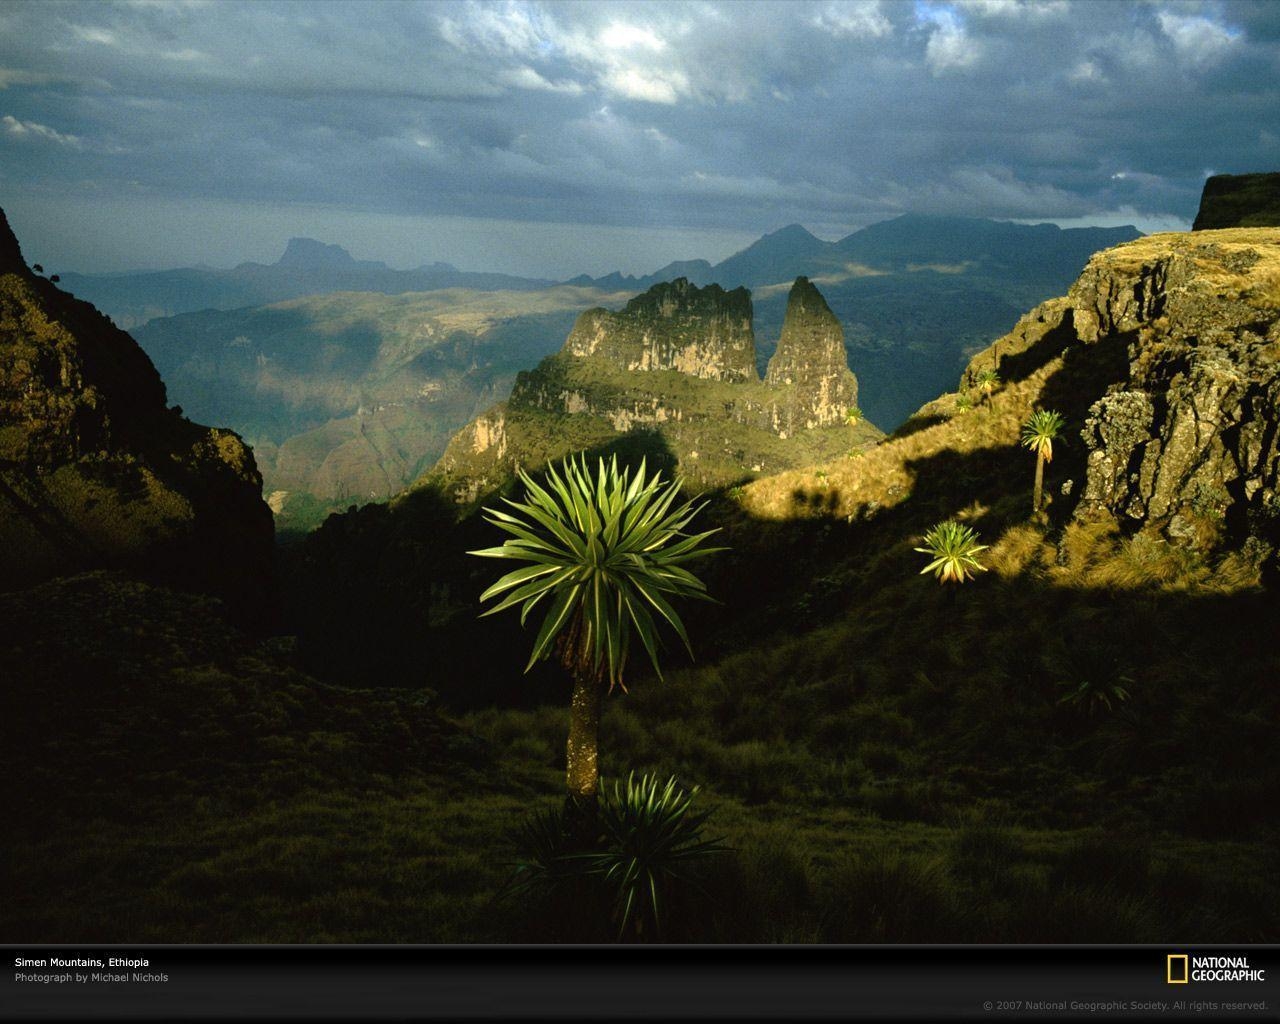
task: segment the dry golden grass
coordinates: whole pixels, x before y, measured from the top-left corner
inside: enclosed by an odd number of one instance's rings
[[[1022,426],[1033,411],[1046,379],[1062,367],[1062,358],[1055,358],[1025,379],[1005,384],[988,402],[963,412],[957,408],[958,392],[944,395],[919,409],[913,421],[939,421],[909,433],[901,432],[855,454],[826,464],[765,477],[744,486],[740,503],[749,514],[765,519],[780,520],[792,518],[798,514],[850,520],[874,510],[889,508],[908,498],[916,481],[909,465],[946,451],[965,453],[1017,444]],[[797,506],[796,492],[809,493],[820,488],[826,491],[829,500]]]
[[[1090,267],[1107,266],[1121,272],[1136,272],[1140,267],[1171,256],[1187,256],[1196,262],[1196,284],[1223,297],[1237,298],[1255,305],[1273,307],[1280,299],[1280,228],[1235,228],[1198,232],[1174,232],[1149,235],[1096,254],[1090,262]],[[1258,260],[1245,268],[1243,263],[1232,264],[1242,257]]]

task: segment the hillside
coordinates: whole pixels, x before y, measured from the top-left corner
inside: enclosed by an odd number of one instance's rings
[[[342,247],[306,238],[292,238],[276,264],[247,262],[227,270],[192,268],[112,274],[82,274],[64,271],[60,276],[66,287],[97,306],[126,330],[157,318],[208,309],[225,310],[270,304],[304,296],[344,291],[396,294],[454,288],[478,290],[536,290],[551,286],[552,281],[521,278],[503,274],[463,272],[447,263],[437,263],[410,270],[395,270],[380,261],[356,260]]]
[[[169,406],[162,378],[137,344],[92,307],[31,272],[0,211],[0,564],[3,589],[21,588],[54,576],[95,568],[123,568],[179,586],[222,595],[239,615],[263,625],[273,614],[272,525],[251,451],[230,429],[200,427]]]
[[[518,467],[535,468],[576,449],[605,447],[630,437],[699,487],[724,486],[757,474],[820,460],[873,441],[879,432],[864,421],[846,423],[848,412],[857,408],[857,382],[847,365],[841,327],[815,287],[799,277],[791,290],[781,339],[762,382],[757,375],[751,297],[743,287],[728,293],[715,284],[700,289],[682,278],[655,286],[617,313],[595,308],[580,315],[560,352],[519,376],[510,398],[482,414],[455,435],[437,465],[414,486],[441,488],[464,506],[509,483]]]
[[[172,394],[189,414],[216,422],[232,422],[252,446],[280,529],[310,529],[331,510],[395,495],[437,460],[454,431],[507,392],[517,373],[556,349],[580,310],[615,298],[591,289],[560,287],[525,292],[452,290],[396,295],[339,292],[246,309],[197,312],[151,322],[133,332],[168,382]]]

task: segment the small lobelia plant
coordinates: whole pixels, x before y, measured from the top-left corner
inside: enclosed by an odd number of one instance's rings
[[[1066,691],[1057,703],[1079,709],[1090,717],[1099,711],[1113,712],[1129,699],[1130,693],[1123,684],[1132,684],[1132,679],[1126,676],[1121,676],[1117,679],[1098,682],[1087,679],[1077,683],[1064,682],[1060,684]]]
[[[692,805],[698,789],[684,790],[673,776],[662,783],[656,776],[630,774],[624,783],[616,780],[611,788],[601,780],[597,810],[599,829],[589,850],[582,847],[567,809],[555,809],[532,815],[509,835],[517,848],[513,873],[504,890],[508,896],[552,898],[572,915],[597,912],[600,918],[611,917],[618,939],[657,939],[663,934],[669,902],[681,887],[699,888],[694,871],[702,863],[729,850],[721,841],[704,839],[702,831],[710,812],[693,812]]]
[[[859,406],[853,405],[846,410],[845,419],[848,425],[856,425],[864,420],[864,414]]]
[[[967,393],[962,393],[957,396],[955,404],[957,411],[962,414],[974,409],[974,403],[972,397]]]
[[[954,520],[948,520],[934,526],[924,537],[925,546],[913,549],[929,556],[931,560],[919,573],[923,574],[933,572],[940,583],[954,582],[961,583],[974,577],[975,572],[987,571],[976,556],[988,547],[977,542],[981,539],[974,530]]]
[[[603,850],[582,856],[588,872],[600,880],[610,896],[619,937],[656,938],[662,933],[664,907],[676,884],[697,885],[692,870],[696,865],[729,850],[721,841],[703,839],[702,831],[710,812],[692,812],[692,804],[699,788],[685,791],[673,776],[664,783],[650,773],[637,778],[632,772],[624,783],[615,781],[611,792],[601,783],[600,820],[604,836]]]
[[[976,377],[974,382],[977,389],[982,395],[984,402],[989,403],[991,396],[1000,386],[1002,382],[997,372],[993,369],[983,369]]]

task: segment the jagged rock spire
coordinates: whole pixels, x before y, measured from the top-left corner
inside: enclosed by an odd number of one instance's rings
[[[766,372],[766,385],[788,391],[775,406],[779,431],[789,435],[796,430],[839,424],[857,400],[857,380],[848,367],[842,328],[817,288],[805,277],[798,277],[791,289],[779,344]]]

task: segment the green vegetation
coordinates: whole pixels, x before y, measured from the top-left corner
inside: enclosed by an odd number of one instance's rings
[[[924,537],[925,546],[913,549],[929,556],[931,560],[919,573],[933,572],[941,584],[950,581],[961,583],[973,578],[975,573],[987,571],[976,556],[987,547],[978,543],[979,539],[975,531],[953,520],[948,520],[935,526]]]
[[[686,529],[702,506],[690,500],[676,506],[681,481],[666,482],[657,471],[649,474],[643,461],[633,475],[629,468],[620,470],[615,456],[607,466],[601,457],[592,471],[584,453],[548,470],[542,486],[523,471],[520,476],[526,492],[524,501],[503,500],[515,514],[490,507],[483,511],[487,521],[513,536],[500,546],[471,551],[476,556],[532,563],[503,576],[479,597],[482,602],[505,595],[485,616],[520,605],[522,626],[535,606],[550,598],[525,671],[554,651],[573,682],[565,780],[571,797],[582,802],[594,799],[598,786],[598,736],[603,682],[626,689],[623,679],[634,630],[659,675],[657,622],[666,621],[689,649],[688,633],[668,598],[709,599],[704,584],[683,566],[717,551],[702,545],[716,530],[687,534]]]
[[[1037,457],[1032,506],[1033,513],[1038,512],[1041,506],[1044,468],[1053,459],[1053,441],[1057,439],[1065,425],[1065,421],[1061,414],[1055,411],[1040,410],[1035,412],[1023,427],[1021,445],[1033,452]]]
[[[614,922],[613,938],[641,941],[663,938],[665,909],[673,902],[687,904],[705,891],[700,883],[701,870],[717,855],[729,852],[721,842],[703,838],[703,828],[711,812],[692,813],[692,802],[698,790],[684,791],[673,776],[664,783],[650,774],[637,779],[633,772],[624,783],[616,780],[611,789],[602,782],[599,795],[599,832],[584,848],[573,817],[566,810],[542,812],[527,819],[512,836],[519,852],[514,875],[506,890],[509,895],[543,900],[546,913],[563,920],[581,916],[585,907]]]

